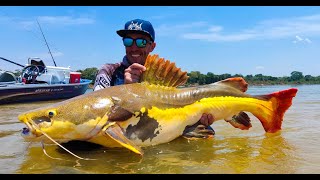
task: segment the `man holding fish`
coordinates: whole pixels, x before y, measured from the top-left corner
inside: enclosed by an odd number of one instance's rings
[[[28,142],[55,143],[79,159],[88,159],[79,157],[60,145],[71,141],[84,141],[110,148],[122,147],[140,155],[144,154],[142,148],[169,142],[181,136],[188,138],[209,138],[214,136],[214,130],[209,126],[215,121],[224,120],[234,127],[243,130],[247,130],[252,127],[247,111],[260,121],[266,133],[275,133],[281,130],[285,112],[290,108],[298,90],[297,88],[290,88],[262,95],[247,95],[248,83],[241,77],[228,78],[214,83],[189,87],[177,88],[186,82],[188,78],[187,73],[168,60],[161,58],[157,54],[148,55],[156,47],[154,31],[150,22],[138,19],[125,23],[125,29],[116,32],[123,38],[123,43],[126,48],[126,54],[121,63],[111,64],[105,64],[99,71],[95,81],[94,92],[75,97],[67,100],[22,113],[18,117],[19,121],[25,124],[21,134]]]
[[[126,53],[121,63],[109,64],[104,64],[97,74],[94,86],[94,91],[112,86],[134,83],[140,82],[142,72],[146,70],[145,64],[147,56],[153,51],[156,46],[155,39],[155,32],[151,22],[140,19],[136,19],[127,22],[124,29],[117,31],[117,34],[122,37],[123,43],[125,47]],[[208,138],[213,136],[215,132],[210,125],[213,123],[214,119],[213,115],[204,113],[198,122],[192,126],[186,128],[184,132],[183,136],[189,138]]]

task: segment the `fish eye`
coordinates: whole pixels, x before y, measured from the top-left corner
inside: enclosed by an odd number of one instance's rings
[[[51,119],[54,115],[54,112],[50,111],[48,114]]]
[[[48,110],[47,113],[48,117],[50,118],[54,117],[57,113],[56,114],[56,110]]]

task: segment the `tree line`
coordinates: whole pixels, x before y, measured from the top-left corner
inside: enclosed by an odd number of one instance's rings
[[[262,75],[263,74],[249,75],[244,76],[240,74],[236,74],[232,75],[227,73],[219,75],[209,72],[207,74],[203,74],[198,71],[192,71],[186,74],[190,77],[186,83],[186,86],[195,85],[200,85],[213,83],[227,78],[234,77],[242,77],[251,85],[270,85],[293,84],[320,84],[320,76],[303,75],[303,73],[298,71],[295,71],[291,72],[290,76],[277,77]],[[82,73],[82,78],[88,79],[92,80],[92,85],[94,82],[96,74],[98,71],[98,69],[94,67],[90,68],[87,68],[83,70],[77,70],[77,71]]]
[[[227,73],[218,75],[211,72],[206,73],[208,74],[203,74],[198,71],[192,71],[186,74],[189,76],[188,80],[185,85],[187,86],[198,85],[208,84],[212,83],[229,78],[234,77],[242,77],[251,85],[271,85],[294,84],[320,84],[320,76],[303,75],[303,73],[298,71],[294,71],[290,73],[290,76],[276,77],[264,75],[263,74],[249,75],[244,76],[240,74],[234,74],[234,75]],[[94,84],[95,78],[99,68],[93,67],[90,68],[87,68],[83,70],[77,70],[77,72],[81,72],[81,78],[88,79],[92,80],[91,84]],[[21,73],[21,70],[15,70],[14,74],[18,77]]]

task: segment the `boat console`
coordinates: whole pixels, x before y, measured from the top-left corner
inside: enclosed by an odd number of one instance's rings
[[[52,84],[68,84],[70,80],[70,74],[71,70],[70,68],[51,66],[46,66],[41,59],[35,58],[29,58],[28,62],[31,62],[27,66],[22,69],[21,78],[21,82],[23,82],[27,84],[39,84],[43,83]]]

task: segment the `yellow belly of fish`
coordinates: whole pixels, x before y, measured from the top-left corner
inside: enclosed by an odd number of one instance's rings
[[[256,99],[257,98],[239,97],[228,96],[226,97],[220,97],[206,98],[199,100],[201,101],[194,104],[200,104],[198,105],[203,106],[204,112],[213,114],[215,118],[215,120],[220,120],[225,119],[237,114],[241,111],[246,111],[252,113],[258,113],[262,115],[264,114],[266,115],[270,115],[273,109],[272,105],[272,101],[267,101]]]
[[[192,104],[179,108],[174,108],[160,109],[154,106],[148,110],[148,117],[155,119],[159,123],[159,127],[154,131],[159,131],[158,135],[154,138],[142,141],[133,137],[127,137],[131,140],[137,145],[142,146],[146,146],[155,145],[172,141],[174,139],[182,135],[184,130],[186,126],[194,124],[199,120],[203,113],[211,113],[215,117],[215,121],[225,119],[233,116],[241,111],[255,112],[264,111],[268,111],[265,113],[270,114],[267,109],[272,109],[271,102],[259,100],[254,98],[230,97],[214,97],[212,98],[204,98]],[[129,125],[134,125],[138,123],[139,119],[134,117],[126,121],[117,123],[125,130]]]

